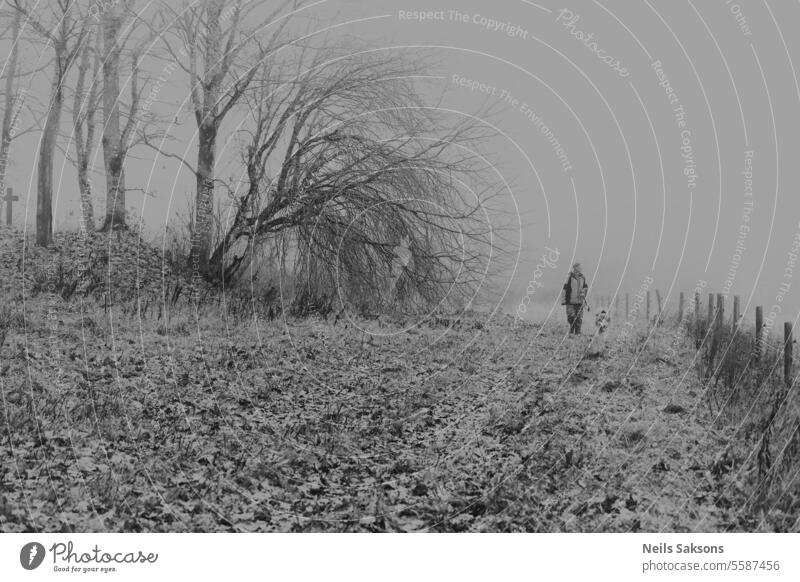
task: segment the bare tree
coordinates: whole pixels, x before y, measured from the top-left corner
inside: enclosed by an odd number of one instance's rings
[[[250,3],[243,0],[201,0],[184,6],[179,12],[165,2],[165,14],[168,19],[176,19],[179,25],[174,29],[182,48],[175,50],[174,39],[164,38],[167,48],[189,77],[191,102],[198,131],[198,155],[195,169],[196,187],[194,229],[192,240],[193,261],[201,274],[209,275],[208,263],[213,241],[213,220],[217,136],[225,117],[240,100],[264,58],[279,45],[287,19],[275,19],[288,5],[297,8],[301,0],[283,0],[268,14],[254,25],[244,25],[252,21],[257,9],[263,3]],[[265,39],[258,31],[267,23],[274,23]]]
[[[136,0],[119,0],[104,4],[99,14],[103,52],[102,74],[103,78],[102,100],[103,104],[103,133],[102,140],[106,178],[106,207],[105,218],[101,231],[126,228],[126,202],[125,161],[131,148],[135,145],[133,138],[138,122],[141,92],[139,62],[142,48],[150,42],[149,38],[135,39],[135,34],[142,22],[136,12]],[[120,84],[121,68],[125,55],[130,59],[129,91],[130,99],[124,117],[122,112],[123,90]]]
[[[86,12],[76,0],[54,0],[48,3],[46,9],[33,13],[27,0],[9,0],[10,6],[24,17],[24,26],[29,26],[37,36],[46,41],[53,51],[54,61],[50,92],[50,99],[37,161],[37,172],[36,245],[47,246],[52,242],[53,225],[52,204],[54,154],[60,125],[65,90],[64,83],[68,73],[78,57],[84,39],[88,30],[89,22]]]
[[[266,61],[247,96],[254,123],[242,131],[243,161],[248,179],[241,192],[233,192],[233,216],[211,258],[211,266],[227,282],[234,281],[259,245],[279,242],[290,246],[296,274],[301,280],[300,302],[329,301],[336,293],[343,302],[380,303],[387,279],[398,294],[416,303],[432,304],[446,295],[457,302],[482,283],[492,243],[492,230],[482,214],[498,190],[486,176],[487,166],[473,148],[491,133],[471,118],[455,119],[423,105],[412,80],[421,66],[365,52],[336,57],[328,47],[324,50],[304,49],[287,61],[294,64],[282,67]],[[406,249],[403,273],[395,273],[396,248]],[[473,193],[463,194],[468,183]]]

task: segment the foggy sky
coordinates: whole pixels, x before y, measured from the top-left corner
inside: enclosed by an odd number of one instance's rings
[[[521,300],[546,248],[558,250],[558,264],[538,270],[535,302],[552,302],[573,260],[581,260],[594,294],[636,293],[647,279],[674,303],[679,290],[689,292],[700,284],[703,290],[738,295],[748,316],[760,305],[779,322],[795,320],[800,304],[800,267],[791,259],[800,244],[800,165],[795,160],[800,149],[798,126],[800,42],[789,26],[800,21],[799,3],[680,0],[531,2],[525,0],[418,2],[327,0],[314,7],[310,14],[320,28],[337,25],[333,33],[404,54],[423,49],[438,61],[426,91],[434,105],[468,116],[487,103],[504,106],[490,121],[500,134],[488,147],[496,161],[499,175],[511,185],[503,205],[518,217],[519,231],[509,252],[519,257],[500,284],[508,293],[495,299],[512,311]],[[154,234],[186,208],[195,182],[179,164],[143,148],[134,150],[127,172],[129,188],[146,188],[152,197],[133,190],[127,201]],[[33,223],[36,173],[33,165],[39,134],[14,141],[8,181],[22,199],[16,206],[17,222]],[[179,71],[165,83],[155,107],[168,115],[171,107],[182,126],[174,127],[172,151],[194,161],[194,120],[177,106],[186,99],[187,78]],[[57,229],[77,225],[77,185],[71,165],[58,158],[55,173],[60,185],[55,211]],[[102,157],[97,156],[95,179],[96,214],[103,212]],[[220,175],[236,167],[225,162],[236,154],[234,141],[221,148]],[[46,91],[50,68],[31,81],[30,93]],[[238,110],[230,115],[227,130],[235,127],[246,113]],[[65,109],[61,129],[68,136],[72,115]],[[415,11],[429,12],[424,21],[415,18]]]

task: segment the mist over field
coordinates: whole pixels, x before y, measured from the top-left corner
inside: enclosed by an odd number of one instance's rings
[[[795,321],[799,304],[796,284],[778,301],[781,285],[793,282],[800,209],[793,193],[799,177],[792,156],[800,146],[790,121],[799,99],[791,35],[775,33],[777,23],[794,19],[794,5],[745,8],[735,5],[591,3],[541,9],[521,1],[490,8],[476,1],[430,7],[431,18],[419,20],[422,8],[386,0],[364,4],[339,0],[301,10],[287,27],[337,45],[358,37],[361,50],[373,47],[399,55],[422,54],[435,63],[417,83],[428,104],[447,111],[448,124],[489,104],[494,110],[486,119],[498,132],[482,144],[498,174],[493,178],[504,190],[496,205],[511,214],[514,229],[504,246],[513,256],[502,268],[498,282],[500,292],[509,284],[509,302],[520,301],[544,246],[560,249],[563,259],[545,283],[556,291],[574,259],[583,261],[594,290],[606,294],[636,292],[645,276],[653,276],[660,291],[676,304],[678,291],[689,291],[702,279],[715,292],[741,296],[751,315],[756,305],[779,305],[782,319]],[[127,159],[130,213],[152,238],[160,238],[166,226],[183,227],[190,216],[193,179],[180,159],[194,156],[197,134],[187,96],[185,73],[158,54],[158,44],[144,50],[140,68],[155,78],[143,89],[142,106],[166,121],[170,159],[138,145]],[[12,154],[9,161],[15,179],[8,182],[19,196],[17,225],[34,226],[36,180],[35,157]],[[236,132],[248,121],[247,109],[234,110],[223,124],[230,137],[218,153],[219,177],[232,185],[243,178]],[[58,228],[76,228],[79,219],[77,187],[62,187],[56,192],[54,219]],[[47,52],[32,44],[25,58],[42,70],[21,81],[31,100],[48,92]],[[578,37],[581,32],[628,68],[624,78],[599,61]],[[58,151],[54,157],[60,184],[75,184],[75,168]],[[90,164],[98,205],[104,181],[101,152],[95,151]],[[18,152],[35,151],[40,137],[34,132],[14,140]],[[75,138],[65,122],[63,151]],[[566,172],[555,148],[561,148],[570,162]],[[251,2],[254,16],[268,8]],[[121,72],[124,86],[129,77],[127,62]]]
[[[670,1],[478,2],[188,0],[2,0],[0,7],[0,357],[0,532],[800,532],[800,427],[795,340],[800,306],[800,206],[798,41],[790,26],[800,20],[800,4]]]

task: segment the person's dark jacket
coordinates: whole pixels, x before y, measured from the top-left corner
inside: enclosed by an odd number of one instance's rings
[[[583,303],[588,289],[588,285],[585,278],[582,274],[577,274],[570,271],[568,278],[563,287],[563,300],[564,304],[579,305]]]

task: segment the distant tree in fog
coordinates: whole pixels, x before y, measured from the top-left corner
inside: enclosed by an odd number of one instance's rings
[[[90,26],[88,11],[89,2],[79,2],[75,0],[52,0],[46,3],[23,0],[9,0],[9,6],[22,16],[22,34],[30,34],[46,44],[54,56],[49,100],[38,153],[37,168],[36,245],[47,247],[52,242],[53,226],[52,202],[53,188],[53,165],[65,94],[65,84],[67,76],[80,54],[81,48]]]

